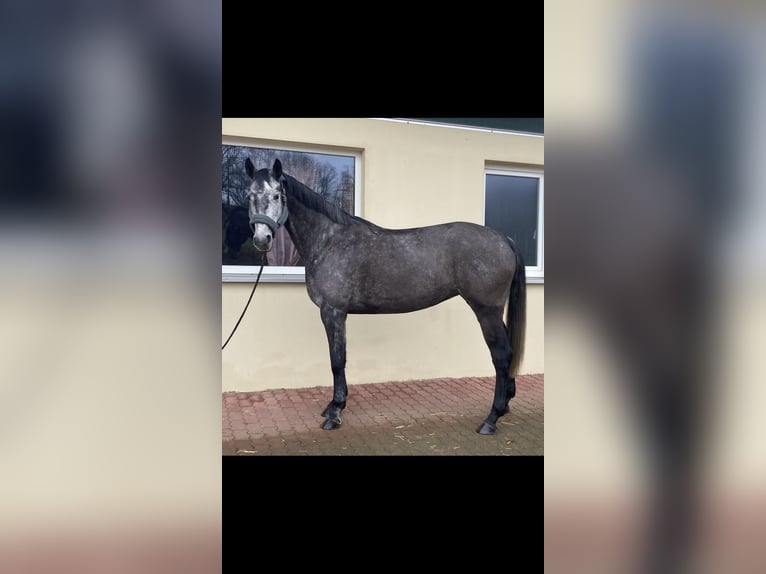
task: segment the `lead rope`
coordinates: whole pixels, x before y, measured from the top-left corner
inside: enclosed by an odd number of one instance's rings
[[[240,316],[231,333],[222,347],[223,351],[227,345],[236,331],[251,301],[255,291],[258,285],[264,265],[263,256],[262,257],[262,262],[254,285],[247,302]]]

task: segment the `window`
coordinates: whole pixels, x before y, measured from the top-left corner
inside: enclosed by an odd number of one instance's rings
[[[224,138],[222,145],[222,188],[221,192],[222,214],[222,281],[253,282],[260,268],[261,256],[254,248],[249,223],[247,192],[250,180],[245,171],[245,161],[249,157],[257,169],[271,168],[276,158],[280,159],[284,171],[352,214],[361,215],[360,186],[361,155],[357,152],[344,150],[338,151],[318,146],[302,147],[283,145],[268,147],[235,138]],[[305,271],[301,260],[286,230],[281,227],[276,235],[273,248],[266,256],[261,281],[301,282],[305,280]]]
[[[526,265],[527,282],[532,283],[542,283],[544,278],[543,221],[543,196],[544,178],[542,170],[516,168],[512,169],[488,167],[485,172],[485,225],[498,230],[512,238],[522,254]]]

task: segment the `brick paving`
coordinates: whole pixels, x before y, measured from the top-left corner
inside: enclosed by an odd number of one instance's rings
[[[510,404],[510,412],[499,420],[497,433],[492,436],[478,435],[475,430],[488,414],[494,391],[494,377],[478,377],[364,384],[349,384],[349,394],[341,428],[330,431],[321,430],[321,413],[331,398],[332,386],[250,392],[228,392],[223,394],[222,455],[542,455],[544,446],[544,375],[517,376],[517,394]]]

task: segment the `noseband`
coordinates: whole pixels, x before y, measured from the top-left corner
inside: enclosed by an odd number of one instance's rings
[[[280,216],[276,221],[264,214],[258,214],[250,215],[249,222],[251,227],[254,231],[254,223],[261,223],[267,225],[270,229],[272,233],[272,236],[276,237],[276,230],[283,225],[288,217],[288,211],[286,203],[286,198],[283,191],[281,195],[282,204],[282,208]]]

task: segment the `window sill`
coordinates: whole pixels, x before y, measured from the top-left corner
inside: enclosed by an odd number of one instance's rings
[[[305,283],[305,268],[303,267],[265,266],[260,281],[264,283]],[[222,265],[222,283],[238,282],[253,283],[257,279],[259,266],[244,266]]]

